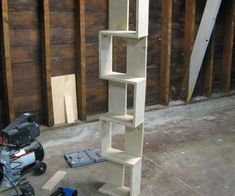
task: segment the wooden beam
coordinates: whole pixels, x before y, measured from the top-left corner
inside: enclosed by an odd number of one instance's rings
[[[234,37],[234,33],[235,13],[235,0],[230,0],[225,2],[226,4],[226,21],[224,29],[224,41],[223,52],[222,71],[222,79],[221,77],[222,88],[225,93],[228,93],[230,89],[231,77],[232,63],[233,47]]]
[[[50,35],[50,21],[49,16],[50,18],[49,9],[49,0],[41,0],[42,4],[41,8],[42,14],[42,59],[43,67],[42,65],[43,81],[43,89],[44,97],[45,117],[45,121],[49,127],[54,125],[53,107],[52,98],[51,79],[51,54]]]
[[[171,55],[171,49],[172,41],[171,43],[172,33],[172,0],[162,0],[162,9],[161,16],[162,20],[161,35],[161,61],[160,76],[161,96],[161,103],[166,105],[169,103],[170,99],[170,75]]]
[[[85,0],[75,0],[75,20],[76,40],[76,48],[77,66],[76,77],[77,81],[78,105],[78,115],[79,119],[84,120],[86,120],[86,110],[87,106],[86,97],[86,63],[85,50],[86,46],[85,35]]]
[[[188,82],[189,87],[187,99],[187,103],[191,100],[194,89],[199,75],[200,71],[205,55],[211,36],[219,10],[222,0],[207,0],[206,4],[201,21],[196,38],[190,59],[189,80],[189,84]]]
[[[184,40],[184,49],[183,68],[183,75],[181,91],[181,96],[183,100],[186,100],[187,99],[188,89],[188,85],[189,69],[190,57],[192,52],[193,46],[195,39],[195,30],[196,10],[196,0],[185,0],[185,22],[184,33],[185,31]]]
[[[205,58],[204,65],[205,65],[205,69],[203,75],[203,95],[209,97],[210,97],[212,93],[213,75],[214,58],[215,50],[215,31],[214,31],[211,38],[208,48]]]
[[[1,12],[2,26],[2,37],[3,35],[2,42],[2,49],[3,53],[2,57],[3,63],[3,68],[4,88],[5,94],[6,100],[5,98],[6,105],[6,109],[7,119],[8,123],[13,121],[15,119],[14,106],[13,86],[12,71],[11,59],[10,42],[9,22],[8,13],[8,1],[6,0],[2,0],[1,3],[1,8],[2,14]]]

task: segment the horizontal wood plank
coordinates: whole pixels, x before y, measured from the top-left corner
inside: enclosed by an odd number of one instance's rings
[[[75,0],[50,0],[50,11],[60,10],[73,11],[75,8],[75,4],[74,2]]]
[[[74,28],[75,21],[74,23],[75,17],[74,12],[70,11],[71,12],[65,11],[50,11],[50,27],[53,28],[57,28],[59,27],[64,28],[68,27],[66,28]]]
[[[13,81],[14,86],[13,91],[14,89],[14,97],[31,96],[42,93],[41,87],[42,85],[42,78],[34,78],[36,79],[31,79],[19,80]]]
[[[9,19],[10,29],[38,29],[40,28],[39,17],[39,12],[37,11],[21,11],[19,12],[9,12]]]
[[[12,56],[12,62],[13,64],[20,63],[24,63],[39,62],[41,58],[40,53],[41,47],[38,45],[31,45],[27,46],[19,46],[13,47],[11,48]],[[52,45],[51,54],[51,59],[55,61],[55,60],[68,59],[74,58],[75,60],[75,44],[55,44],[57,45]]]
[[[76,70],[76,63],[75,59],[61,59],[63,60],[58,60],[52,61],[52,76],[58,76],[62,75],[75,74]]]
[[[39,8],[38,0],[10,0],[9,2],[8,0],[9,12],[13,12],[30,11],[37,11]]]
[[[29,111],[38,111],[42,109],[42,105],[43,101],[42,96],[41,94],[37,94],[35,95],[25,96],[15,97],[15,112],[17,113],[21,113]]]
[[[13,72],[13,79],[14,81],[27,80],[31,80],[41,78],[42,73],[41,70],[41,63],[39,62],[33,62],[31,63],[26,63],[12,64]],[[16,86],[17,88],[17,84],[16,82]]]

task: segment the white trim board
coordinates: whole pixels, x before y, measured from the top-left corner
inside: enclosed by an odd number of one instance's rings
[[[211,36],[219,10],[222,0],[207,0],[203,15],[201,21],[199,28],[194,45],[190,59],[189,72],[189,83],[188,90],[189,88],[188,94],[187,101],[190,101],[197,81],[199,74],[205,55]]]

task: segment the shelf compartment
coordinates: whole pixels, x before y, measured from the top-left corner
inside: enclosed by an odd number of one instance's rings
[[[105,153],[105,156],[107,160],[115,162],[128,166],[132,167],[134,166],[142,160],[141,157],[136,157],[128,154],[123,151],[117,149],[112,148],[108,149]]]
[[[111,122],[115,122],[119,124],[122,124],[131,127],[136,127],[143,123],[144,119],[145,96],[146,82],[147,81],[143,78],[130,78],[129,76],[120,74],[112,74],[112,75],[108,77],[112,77],[112,80],[109,80],[109,88],[108,97],[109,101],[108,108],[108,113],[104,114],[101,118],[101,119],[106,120],[110,120]],[[133,103],[133,113],[129,114],[128,112],[127,114],[127,87],[128,83],[134,86]],[[115,81],[120,79],[120,75],[123,79],[122,82],[118,81]]]
[[[129,0],[118,0],[120,1],[114,0],[109,0],[109,29],[117,31],[129,31],[129,24],[130,20],[129,17],[130,13],[129,4]],[[136,30],[135,28],[137,38],[138,38],[149,35],[148,34],[149,13],[149,0],[136,0],[136,14],[135,12],[136,18]]]
[[[126,73],[123,73],[135,78],[137,77],[141,77],[146,78],[147,56],[147,37],[143,37],[145,38],[137,39],[126,39],[126,54],[127,52],[126,59]],[[114,36],[110,35],[99,34],[99,66],[100,70],[99,74],[100,78],[102,78],[114,72],[113,67],[113,54],[113,41],[113,37]]]

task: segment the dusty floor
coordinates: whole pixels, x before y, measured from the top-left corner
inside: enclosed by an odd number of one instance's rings
[[[207,102],[200,105],[201,103],[174,109],[170,109],[172,113],[171,117],[162,115],[162,119],[168,118],[167,121],[155,119],[159,116],[153,112],[146,113],[146,124],[142,176],[141,195],[146,196],[192,196],[196,195],[215,196],[235,196],[235,110],[234,97],[230,97]],[[85,147],[93,147],[99,145],[98,133],[99,129],[99,123],[95,122],[88,125],[83,125],[67,128],[69,131],[61,129],[50,131],[44,131],[40,139],[45,148],[46,154],[45,161],[48,165],[48,169],[47,173],[40,177],[28,176],[28,180],[31,182],[35,189],[37,196],[47,196],[50,194],[42,190],[41,188],[57,170],[62,170],[68,173],[59,185],[66,187],[72,187],[77,189],[79,196],[96,196],[103,195],[97,191],[105,181],[105,163],[101,163],[74,169],[69,168],[63,158],[64,153],[78,150]],[[120,131],[113,137],[114,147],[121,147],[123,137]],[[89,129],[93,129],[92,134],[88,135]],[[205,103],[211,109],[204,107]],[[9,192],[4,195],[13,195]],[[229,104],[225,103],[232,102]]]

